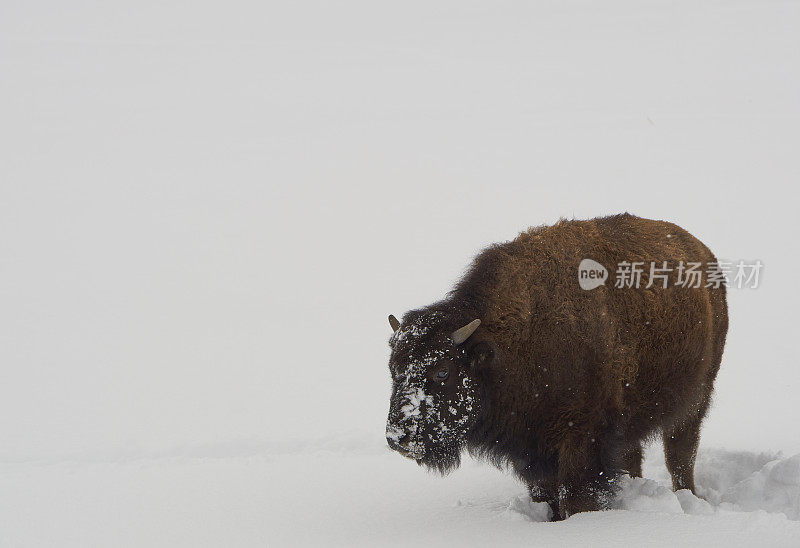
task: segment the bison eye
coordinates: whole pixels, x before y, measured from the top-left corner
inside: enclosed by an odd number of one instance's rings
[[[436,374],[436,378],[440,380],[443,380],[447,378],[447,377],[449,373],[447,368],[439,370]]]

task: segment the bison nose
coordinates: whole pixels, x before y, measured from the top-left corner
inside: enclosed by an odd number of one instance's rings
[[[390,447],[395,450],[403,452],[408,452],[408,444],[410,441],[410,435],[406,433],[399,436],[387,436],[387,442]]]
[[[405,454],[409,452],[409,444],[411,441],[411,435],[405,429],[390,423],[386,427],[386,437],[389,447],[398,452]]]

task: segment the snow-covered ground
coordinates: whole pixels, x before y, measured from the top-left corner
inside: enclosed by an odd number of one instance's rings
[[[547,505],[531,503],[522,485],[508,475],[468,458],[462,468],[445,478],[428,474],[366,436],[352,434],[334,439],[271,443],[249,443],[183,448],[170,455],[108,456],[90,460],[14,464],[3,468],[0,478],[3,543],[8,545],[141,546],[236,546],[241,545],[302,546],[448,545],[557,546],[797,546],[800,533],[800,454],[788,459],[777,455],[711,450],[700,452],[697,468],[698,488],[706,499],[697,498],[687,491],[671,492],[660,452],[654,446],[647,456],[644,479],[623,477],[614,510],[573,516],[567,522],[549,523]]]
[[[493,545],[798,545],[799,370],[795,313],[800,309],[797,200],[800,177],[800,2],[793,0],[663,0],[331,1],[28,0],[0,2],[0,546]],[[382,440],[389,396],[387,317],[441,299],[479,248],[560,217],[586,218],[625,211],[676,222],[700,238],[721,258],[764,262],[760,288],[729,291],[731,328],[711,410],[704,428],[697,474],[703,500],[664,489],[665,473],[658,447],[648,453],[646,480],[625,481],[617,510],[574,516],[562,523],[542,523],[543,508],[529,504],[517,480],[471,460],[449,478],[431,476],[386,449]]]

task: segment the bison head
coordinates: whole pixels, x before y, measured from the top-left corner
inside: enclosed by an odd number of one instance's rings
[[[428,468],[444,473],[458,466],[467,434],[474,425],[481,406],[477,365],[491,353],[486,343],[466,344],[481,323],[477,319],[455,330],[449,328],[444,314],[439,312],[417,312],[407,314],[402,324],[393,316],[388,317],[394,333],[390,340],[391,356],[389,364],[393,387],[386,430],[387,442],[392,449]]]

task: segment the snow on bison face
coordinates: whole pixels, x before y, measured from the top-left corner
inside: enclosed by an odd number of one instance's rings
[[[434,312],[408,315],[402,325],[391,315],[390,322],[395,331],[389,343],[392,349],[389,367],[393,382],[393,387],[386,429],[387,442],[392,449],[420,464],[444,473],[458,466],[467,433],[474,424],[480,406],[474,363],[467,345],[463,344],[477,328],[481,321],[476,320],[453,332],[443,328],[444,314]]]

